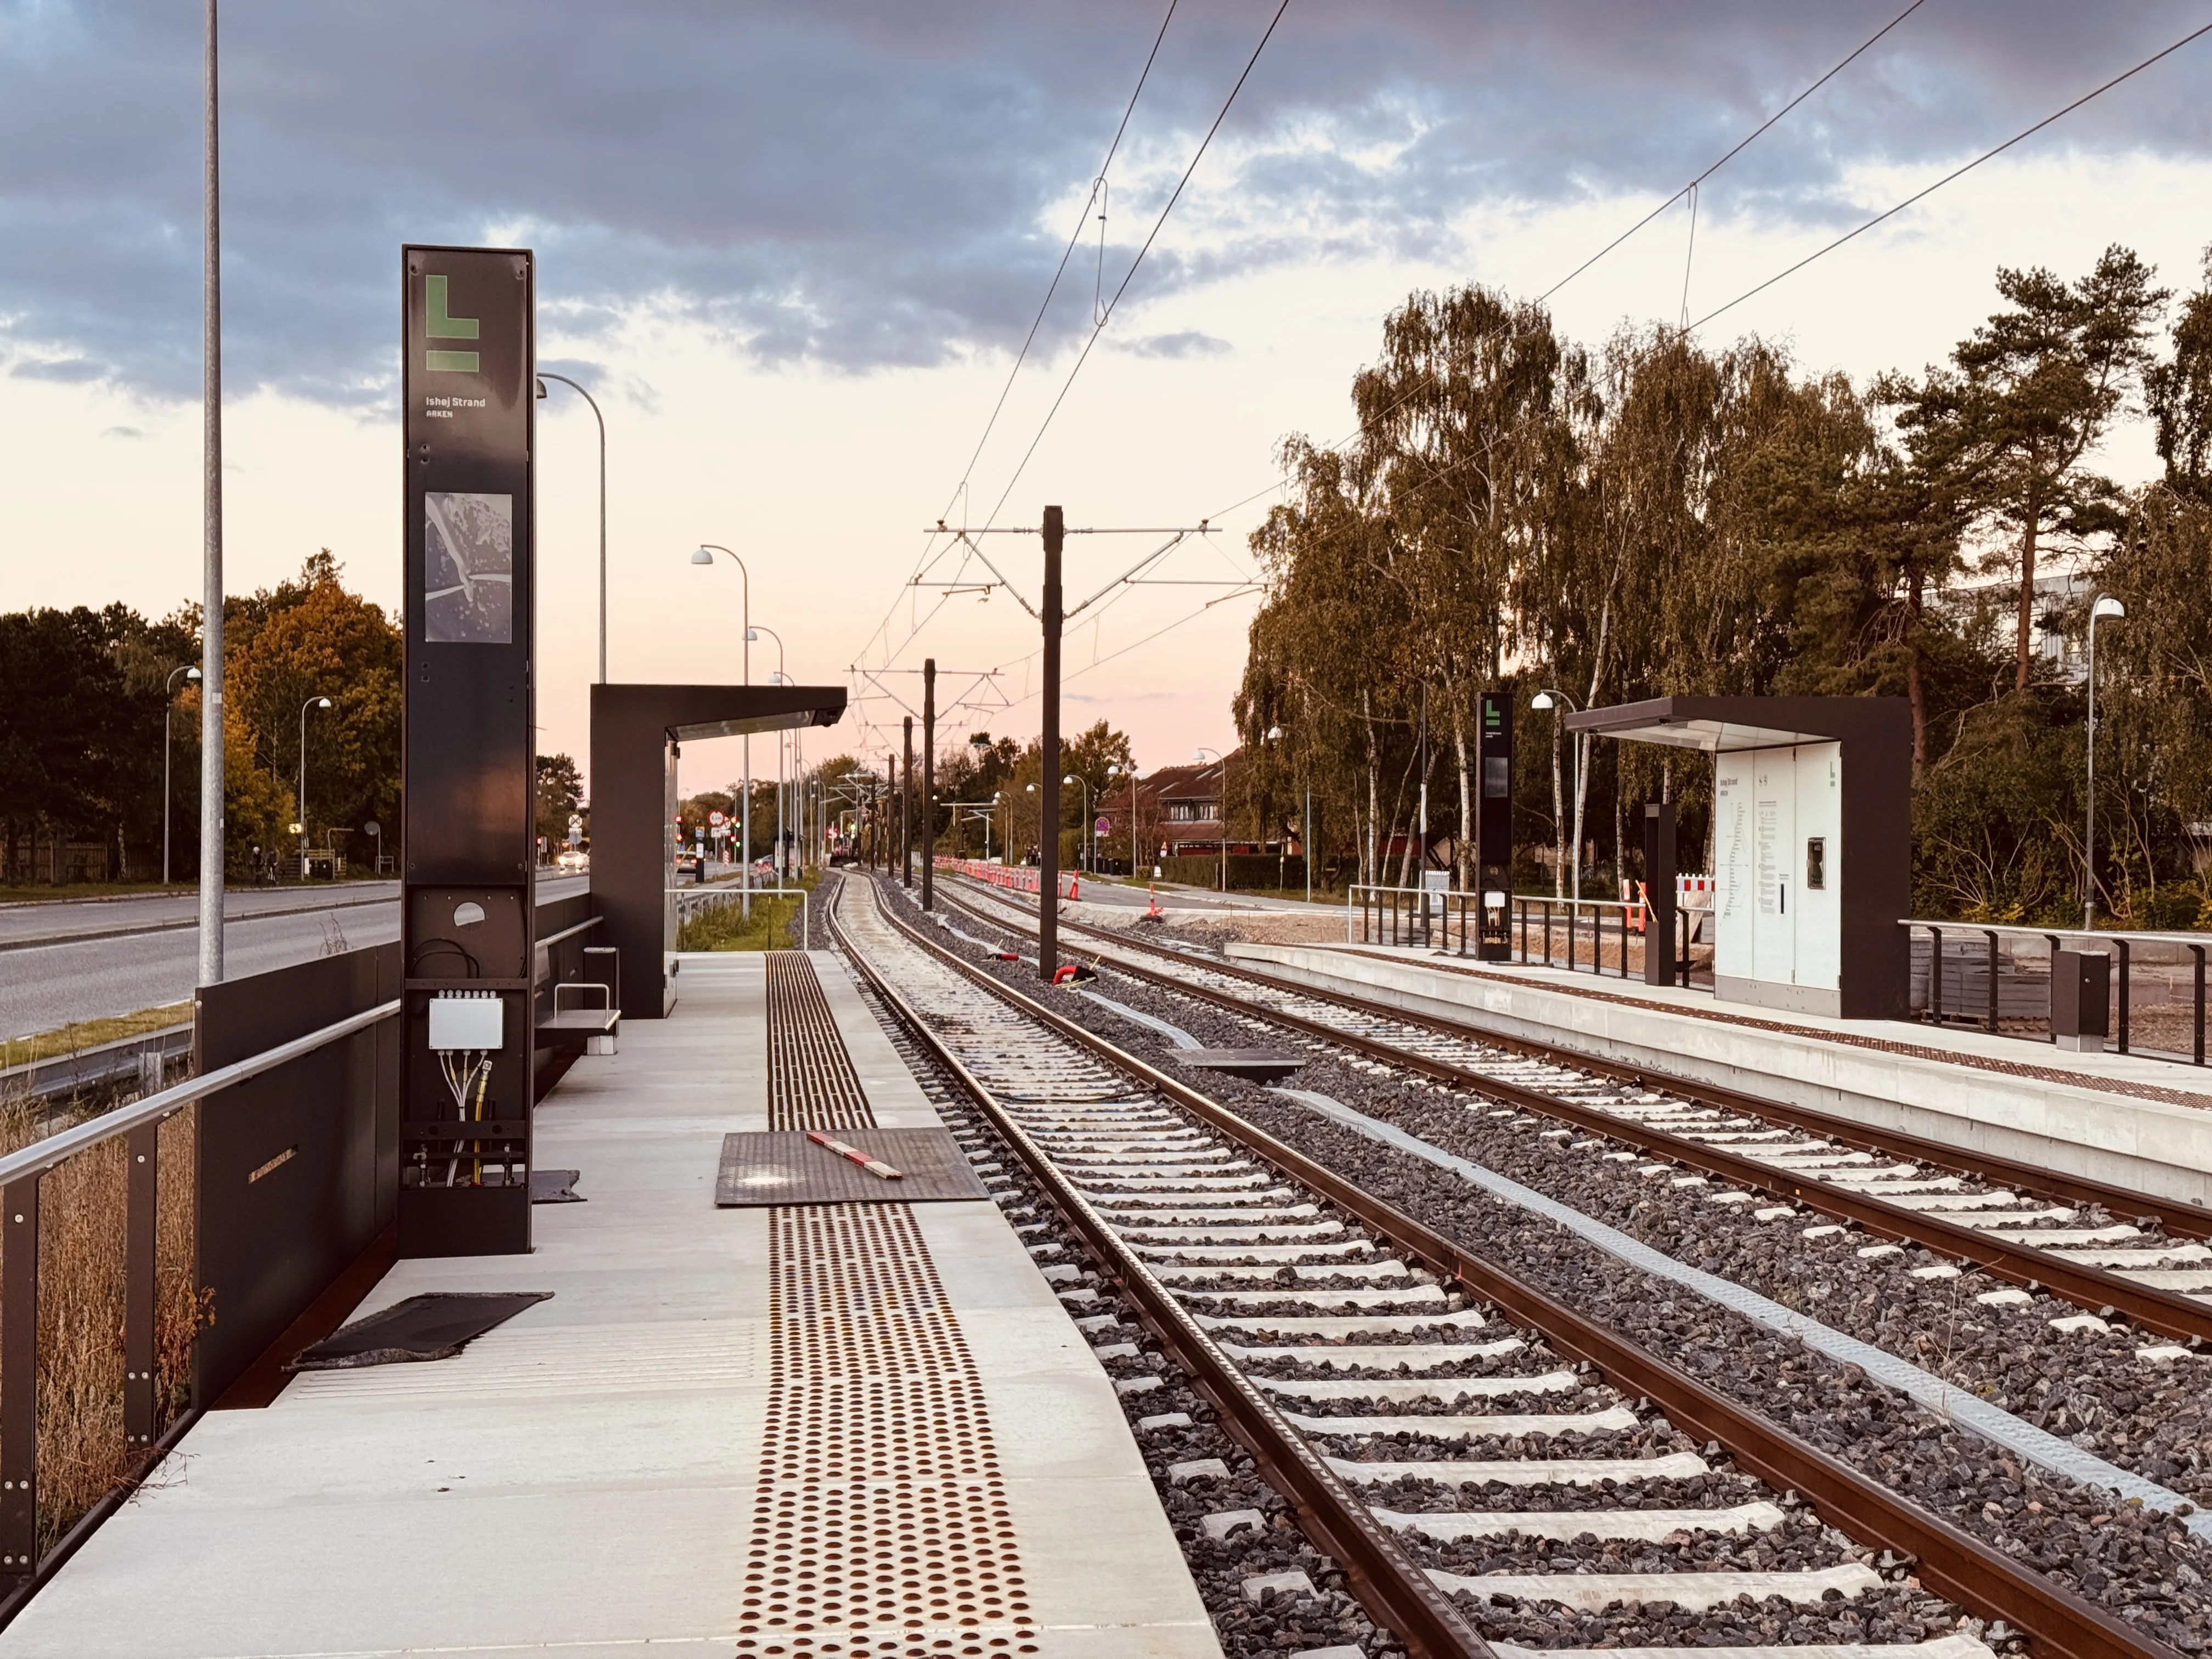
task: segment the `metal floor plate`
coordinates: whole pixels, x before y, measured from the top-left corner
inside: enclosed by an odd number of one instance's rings
[[[900,1180],[881,1178],[798,1132],[732,1133],[723,1137],[714,1202],[723,1207],[857,1203],[886,1203],[988,1200],[989,1193],[950,1134],[939,1128],[840,1127],[835,1137],[902,1172]]]

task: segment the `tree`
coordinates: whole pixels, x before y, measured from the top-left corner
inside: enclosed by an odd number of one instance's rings
[[[1991,561],[2015,571],[2014,687],[2023,691],[2030,685],[2038,560],[2046,538],[2054,535],[2080,545],[2085,538],[2118,531],[2124,519],[2121,491],[2110,479],[2087,471],[2085,463],[2150,363],[2149,330],[2171,294],[2151,287],[2154,273],[2131,251],[2109,246],[2090,274],[2069,284],[2045,269],[1999,269],[1996,287],[2012,308],[1996,313],[1954,349],[1950,370],[1930,370],[1917,395],[1899,406],[1899,425],[1919,436],[1923,454],[1941,457],[1967,484],[1979,516],[2014,539]]]
[[[232,819],[231,860],[236,868],[242,842],[275,846],[281,824],[297,819],[301,706],[326,695],[335,707],[309,711],[307,738],[308,830],[339,845],[367,819],[398,822],[403,647],[399,631],[379,607],[343,588],[337,562],[325,550],[306,561],[299,580],[240,600],[237,635],[227,638],[227,714],[240,716],[250,740],[246,750],[283,803],[274,823],[252,823],[266,811],[266,803],[239,802],[249,817]]]
[[[2204,255],[2205,285],[2185,300],[2181,315],[2172,331],[2174,352],[2170,362],[2152,367],[2145,374],[2147,400],[2154,419],[2157,452],[2166,465],[2166,483],[2171,489],[2202,499],[2212,495],[2212,247]]]
[[[582,814],[583,792],[580,771],[572,757],[562,753],[535,756],[534,817],[537,835],[549,851],[566,842],[569,816]]]

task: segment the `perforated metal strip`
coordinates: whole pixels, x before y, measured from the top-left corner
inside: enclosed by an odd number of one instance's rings
[[[811,1659],[933,1659],[1037,1654],[1039,1650],[980,1379],[908,1206],[787,1207],[770,1211],[772,1383],[736,1653]]]
[[[777,1131],[873,1127],[876,1121],[843,1045],[811,957],[801,951],[778,951],[767,952],[767,1008],[769,1127]]]

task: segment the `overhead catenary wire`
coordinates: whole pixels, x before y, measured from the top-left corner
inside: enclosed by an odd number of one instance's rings
[[[2212,30],[2212,22],[2196,29],[1941,178],[1698,319],[1689,328],[1699,328],[1901,212],[2177,52]]]
[[[1692,179],[1536,297],[1536,303],[1543,303],[1633,236],[1706,180],[1919,9],[1927,0],[1913,0],[1905,9],[1771,115]]]
[[[1912,0],[1911,3],[1775,112],[1695,176],[1537,296],[1534,304],[1545,302],[1687,196],[1692,197],[1699,186],[1921,9],[1928,0]],[[1216,522],[1249,503],[1284,488],[1285,480],[1279,478],[1209,515]],[[1365,427],[1319,447],[1326,452],[1337,452],[1360,438]],[[1686,319],[1688,272],[1686,258],[1683,313]],[[1386,415],[1411,398],[1411,392],[1382,412]]]
[[[994,524],[1054,419],[1097,343],[1197,168],[1283,17],[1291,0],[1280,0],[1267,26],[1119,284],[1112,299],[1106,303],[1062,386],[994,506],[986,525]]]
[[[1035,340],[1071,259],[1090,223],[1091,206],[1097,201],[1180,1],[1170,1],[1084,205],[1033,320],[959,481],[948,497],[945,512],[948,516],[965,489]],[[910,578],[921,573],[933,556],[927,542]],[[888,611],[870,637],[880,635],[891,614]]]

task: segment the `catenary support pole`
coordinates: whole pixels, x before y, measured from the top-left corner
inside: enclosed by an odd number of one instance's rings
[[[900,832],[901,870],[902,884],[910,890],[914,884],[914,876],[911,840],[911,807],[914,752],[913,747],[914,721],[910,714],[903,717],[903,754],[900,799]]]
[[[204,306],[203,325],[204,432],[203,460],[204,544],[201,785],[198,980],[203,985],[219,983],[224,979],[225,763],[223,724],[224,653],[219,183],[218,0],[205,0],[204,54]]]
[[[934,759],[935,694],[936,665],[933,658],[925,659],[923,670],[923,781],[921,804],[922,846],[921,855],[921,907],[926,912],[933,907]]]
[[[1063,609],[1062,572],[1064,518],[1061,507],[1047,506],[1043,516],[1042,661],[1042,729],[1041,738],[1042,764],[1040,785],[1039,976],[1049,985],[1057,969],[1058,838],[1061,764],[1060,744],[1061,635]]]

